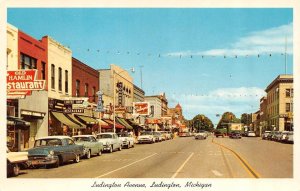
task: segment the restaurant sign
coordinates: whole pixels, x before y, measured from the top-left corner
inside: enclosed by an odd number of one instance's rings
[[[7,87],[8,93],[11,92],[20,92],[25,91],[44,90],[45,88],[45,80],[37,80],[37,71],[36,69],[32,69],[30,70],[21,70],[11,71],[7,71]]]
[[[134,114],[143,115],[149,115],[150,113],[150,106],[149,102],[133,102],[133,112]]]

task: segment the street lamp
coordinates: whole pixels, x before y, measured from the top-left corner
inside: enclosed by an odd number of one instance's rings
[[[116,123],[115,120],[115,104],[116,106],[115,101],[116,97],[115,93],[116,95],[116,89],[115,91],[116,86],[115,81],[115,74],[120,76],[121,73],[125,71],[126,71],[128,70],[123,70],[117,73],[116,73],[114,69],[112,69],[113,71],[113,130],[114,134],[116,132],[115,123]],[[134,67],[130,68],[130,70],[133,74],[135,72],[134,68],[132,68]],[[123,78],[122,75],[121,77]]]

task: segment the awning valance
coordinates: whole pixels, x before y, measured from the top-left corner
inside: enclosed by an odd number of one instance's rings
[[[66,125],[70,128],[79,129],[83,129],[86,127],[83,127],[78,124],[74,122],[62,113],[56,112],[51,112],[56,119],[62,123]]]
[[[96,124],[99,122],[95,119],[87,116],[84,116],[78,115],[76,116],[83,120],[86,124]]]
[[[19,127],[17,126],[24,127],[28,127],[30,126],[30,122],[25,121],[19,118],[10,116],[7,116],[7,125],[13,125]]]
[[[134,128],[139,129],[143,129],[143,127],[136,123],[132,120],[128,119],[125,119],[128,124],[129,124]]]
[[[70,120],[72,120],[81,126],[85,128],[86,128],[86,125],[77,120],[72,114],[67,114],[68,117],[72,119]]]
[[[104,119],[105,122],[109,124],[110,128],[113,128],[113,121],[109,119]],[[121,124],[119,124],[116,120],[115,125],[115,127],[121,129],[126,128]]]
[[[117,117],[116,116],[116,120],[121,124],[127,128],[125,129],[133,129],[133,127],[125,121],[125,119]]]

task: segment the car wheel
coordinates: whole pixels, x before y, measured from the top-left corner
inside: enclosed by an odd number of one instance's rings
[[[18,164],[14,164],[13,167],[12,176],[18,176],[20,171],[20,166],[19,168]]]
[[[134,142],[132,145],[132,149],[134,146]]]
[[[97,154],[99,156],[103,155],[102,154],[102,151],[101,148]]]
[[[121,151],[122,150],[122,146],[121,144],[118,150]]]
[[[80,161],[80,155],[79,154],[75,154],[75,157],[74,162],[79,163]]]
[[[128,150],[130,147],[130,143],[128,143],[127,148]]]
[[[89,159],[91,158],[91,151],[89,149],[86,155],[86,158]]]
[[[111,144],[109,152],[112,153],[113,151],[113,146]]]

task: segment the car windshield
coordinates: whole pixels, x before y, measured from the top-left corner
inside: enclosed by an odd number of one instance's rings
[[[127,133],[122,133],[117,135],[119,136],[117,137],[129,137],[129,134]]]
[[[78,142],[85,141],[90,141],[90,137],[73,137],[74,141]]]
[[[99,134],[101,135],[97,135],[97,139],[103,139],[112,138],[112,135],[110,134]]]
[[[152,135],[152,132],[141,132],[141,135]]]
[[[34,147],[49,146],[57,146],[62,145],[62,141],[59,139],[39,139],[41,140],[36,140],[35,143]]]

